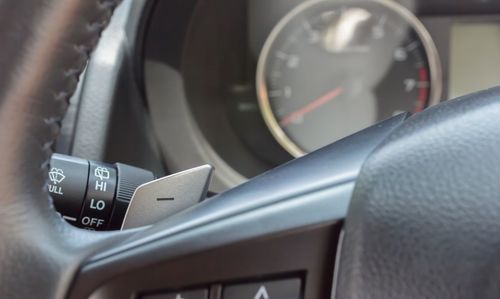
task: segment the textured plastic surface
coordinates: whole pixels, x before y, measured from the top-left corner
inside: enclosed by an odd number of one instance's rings
[[[500,136],[500,87],[456,99],[427,110],[410,118],[390,135],[368,159],[359,176],[346,223],[336,298],[500,298],[500,257],[499,253],[500,239],[500,183]]]

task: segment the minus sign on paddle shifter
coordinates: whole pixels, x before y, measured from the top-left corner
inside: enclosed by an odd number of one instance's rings
[[[157,201],[171,201],[175,199],[172,197],[167,197],[165,198],[157,198]]]
[[[210,165],[203,165],[146,183],[138,187],[135,191],[129,205],[122,224],[122,229],[134,228],[153,224],[189,208],[196,205],[207,197],[208,188],[213,172],[213,167]]]

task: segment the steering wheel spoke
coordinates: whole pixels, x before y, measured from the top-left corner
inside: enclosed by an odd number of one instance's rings
[[[138,232],[124,243],[92,257],[83,267],[74,289],[75,298],[94,290],[114,276],[113,282],[103,286],[97,292],[111,293],[118,298],[139,292],[150,292],[165,289],[176,290],[201,285],[209,289],[220,288],[220,284],[230,283],[235,280],[256,280],[264,284],[277,279],[299,278],[308,297],[317,298],[326,296],[331,286],[334,256],[341,223],[345,217],[356,179],[364,160],[387,135],[404,121],[407,115],[400,115],[309,155],[268,172],[238,187],[207,200],[191,209]]]

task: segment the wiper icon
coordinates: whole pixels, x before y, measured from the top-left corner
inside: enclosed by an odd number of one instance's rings
[[[65,178],[65,176],[63,170],[58,168],[52,168],[49,173],[49,180],[55,184],[61,183]]]
[[[99,178],[101,180],[106,180],[110,178],[110,173],[108,169],[104,167],[97,167],[94,172],[95,177]]]

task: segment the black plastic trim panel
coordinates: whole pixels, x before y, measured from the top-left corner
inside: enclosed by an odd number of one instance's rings
[[[302,298],[327,298],[331,291],[331,286],[337,238],[339,234],[340,225],[324,225],[276,235],[269,238],[261,238],[247,241],[225,247],[204,251],[194,255],[190,255],[145,267],[133,273],[125,273],[115,277],[103,287],[97,290],[92,294],[97,298],[134,298],[139,294],[165,292],[177,292],[182,290],[202,288],[211,289],[211,299],[219,299],[223,285],[252,282],[256,283],[279,279],[302,278]]]

